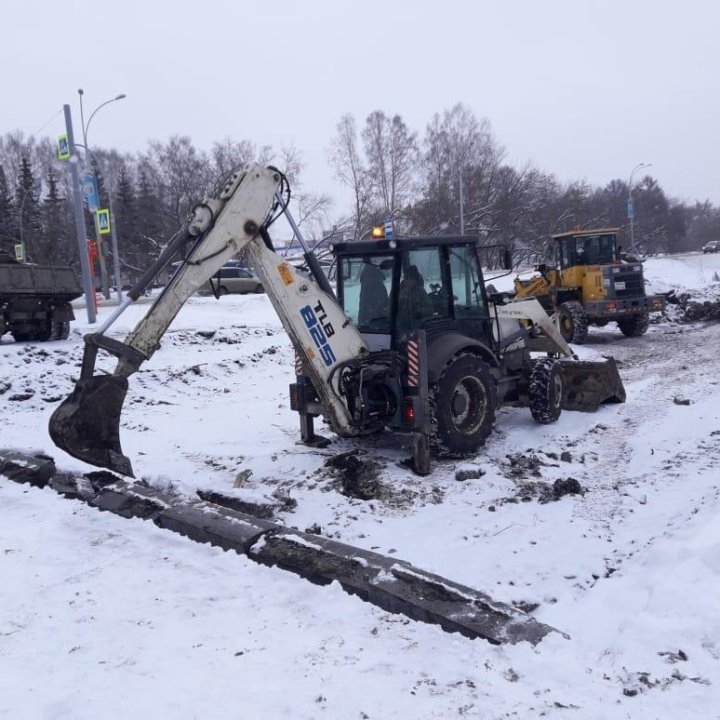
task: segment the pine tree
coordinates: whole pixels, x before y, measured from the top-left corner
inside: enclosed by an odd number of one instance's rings
[[[122,276],[124,277],[128,274],[135,276],[125,269],[128,263],[135,267],[142,267],[142,261],[137,252],[138,243],[137,220],[137,201],[133,182],[127,167],[123,165],[118,179],[117,190],[114,198],[113,209]]]
[[[24,244],[26,259],[35,261],[36,248],[35,244],[40,241],[41,226],[35,180],[31,164],[27,157],[23,156],[21,160],[20,172],[15,195],[15,220],[18,231],[16,236]]]
[[[72,243],[70,229],[71,225],[68,204],[65,198],[60,195],[57,178],[54,169],[50,166],[46,177],[47,187],[47,194],[41,203],[42,226],[43,226],[41,247],[42,253],[41,262],[49,264],[75,264],[77,260],[77,251]]]
[[[8,186],[4,168],[0,164],[0,251],[12,252],[15,240],[13,230],[13,205]]]

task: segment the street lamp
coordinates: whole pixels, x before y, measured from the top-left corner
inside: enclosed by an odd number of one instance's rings
[[[88,151],[94,159],[94,155],[90,152],[87,138],[90,125],[96,114],[107,105],[125,98],[125,94],[119,94],[97,106],[88,119],[87,124],[84,120],[83,99],[84,92],[81,87],[78,91],[80,99],[80,108],[84,147],[87,153]],[[114,260],[114,271],[118,303],[122,302],[121,284],[119,258],[112,208],[112,200],[111,193],[108,187],[108,195],[110,215],[110,226]],[[102,238],[96,214],[95,220],[96,234],[103,292],[106,299],[110,297],[106,265],[102,244]],[[96,162],[94,162],[92,169],[93,176],[97,184],[95,170]]]
[[[632,196],[632,188],[633,178],[636,172],[642,169],[653,166],[652,164],[640,163],[635,166],[631,172],[628,185],[627,215],[630,225],[630,252],[634,251],[634,219],[635,213],[634,204]]]

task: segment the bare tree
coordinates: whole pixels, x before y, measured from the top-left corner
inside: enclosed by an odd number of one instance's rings
[[[411,133],[400,116],[396,115],[390,118],[381,111],[375,111],[368,116],[362,135],[368,164],[369,175],[372,180],[373,195],[379,209],[388,217],[393,217],[402,206],[410,200],[417,160],[417,146],[415,133]]]
[[[337,131],[331,147],[330,158],[338,179],[353,192],[354,218],[354,237],[359,238],[363,233],[363,228],[367,226],[367,218],[372,192],[372,186],[368,172],[364,166],[357,147],[357,133],[355,121],[352,115],[346,114],[341,119],[337,126]]]

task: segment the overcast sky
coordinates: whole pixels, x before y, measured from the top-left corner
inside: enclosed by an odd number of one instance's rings
[[[421,136],[431,116],[461,101],[489,120],[512,165],[530,161],[565,182],[582,178],[599,186],[617,177],[627,179],[633,166],[644,161],[669,194],[685,200],[708,199],[720,205],[720,4],[712,0],[522,0],[462,2],[458,0],[307,0],[295,3],[290,0],[116,0],[76,1],[4,0],[0,55],[3,70],[0,133],[15,130],[54,136],[63,132],[62,115],[47,123],[63,103],[71,103],[78,128],[77,88],[83,87],[88,111],[120,92],[128,98],[103,109],[92,122],[91,143],[131,152],[145,149],[147,141],[183,133],[204,149],[227,136],[263,144],[293,143],[303,152],[305,189],[339,196],[326,151],[342,113],[352,112],[360,124],[373,109],[401,115]]]

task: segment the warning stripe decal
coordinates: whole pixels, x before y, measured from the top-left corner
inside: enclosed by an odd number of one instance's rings
[[[409,340],[407,349],[408,357],[408,385],[412,387],[419,387],[420,375],[419,353],[417,340]]]

